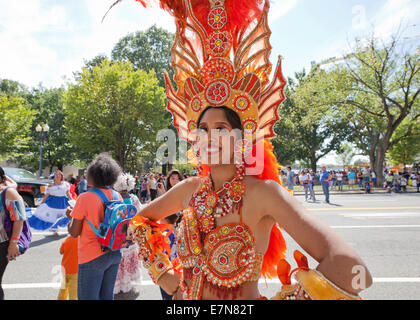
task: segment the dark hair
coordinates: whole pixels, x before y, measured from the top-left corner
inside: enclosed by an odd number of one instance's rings
[[[170,185],[170,180],[171,176],[177,174],[179,178],[179,181],[181,181],[185,178],[184,177],[179,171],[175,169],[176,170],[172,170],[168,175],[166,179],[166,191],[170,190],[172,187],[171,183]]]
[[[179,216],[177,214],[173,214],[169,216],[168,215],[165,219],[169,222],[168,223],[173,225],[177,223]]]
[[[4,182],[6,177],[5,178],[5,173],[2,167],[0,167],[0,183],[3,183]]]
[[[87,175],[91,178],[93,182],[95,187],[103,187],[112,186],[117,180],[122,170],[118,163],[107,154],[101,154],[92,161],[87,170]]]
[[[225,115],[229,123],[232,127],[234,129],[242,129],[242,123],[240,118],[238,114],[234,111],[226,106],[217,107],[211,106],[209,106],[201,113],[199,117],[197,122],[197,126],[199,125],[202,119],[202,118],[207,111],[211,109],[221,109],[225,111]]]

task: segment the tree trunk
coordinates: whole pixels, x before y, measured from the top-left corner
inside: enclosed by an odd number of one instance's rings
[[[311,154],[310,160],[311,168],[315,173],[317,169],[317,164],[318,160],[314,152],[313,154]]]
[[[376,181],[376,186],[378,187],[382,187],[383,185],[384,180],[383,171],[383,167],[385,158],[385,154],[384,150],[382,146],[379,146],[376,156],[376,158],[373,164],[372,168],[376,175],[377,180]]]

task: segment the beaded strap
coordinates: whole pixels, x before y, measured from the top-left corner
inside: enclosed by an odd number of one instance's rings
[[[159,224],[143,217],[137,216],[130,221],[130,228],[132,232],[134,241],[136,241],[139,247],[139,258],[143,263],[154,283],[157,283],[161,276],[173,268],[173,266],[169,259],[168,254],[170,254],[170,247],[168,237],[172,232],[172,225],[167,225]]]

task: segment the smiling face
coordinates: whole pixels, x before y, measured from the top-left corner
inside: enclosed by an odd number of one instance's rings
[[[64,177],[62,173],[62,172],[57,170],[54,175],[54,182],[57,184],[61,184],[61,183],[64,179]]]
[[[169,182],[170,180],[170,184],[172,187],[175,186],[178,182],[179,184],[180,180],[179,175],[175,173],[176,174],[172,174],[170,177]]]
[[[240,134],[240,129],[232,127],[232,119],[228,119],[225,109],[219,108],[210,108],[204,112],[201,118],[198,126],[197,145],[200,151],[201,160],[205,164],[211,165],[232,164],[234,159],[234,146],[236,140]]]

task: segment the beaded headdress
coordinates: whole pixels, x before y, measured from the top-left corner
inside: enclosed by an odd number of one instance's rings
[[[285,98],[283,92],[286,82],[282,74],[280,56],[272,80],[269,79],[272,68],[269,58],[271,50],[269,39],[271,34],[267,21],[269,6],[269,0],[160,0],[160,6],[175,17],[176,31],[174,43],[171,51],[174,74],[175,89],[166,71],[164,75],[168,102],[167,109],[172,113],[174,126],[177,128],[180,138],[191,142],[195,141],[198,117],[209,106],[217,107],[225,106],[233,110],[240,116],[243,130],[253,135],[253,141],[275,137],[273,126],[279,120],[278,107]],[[151,1],[137,0],[146,7]]]

